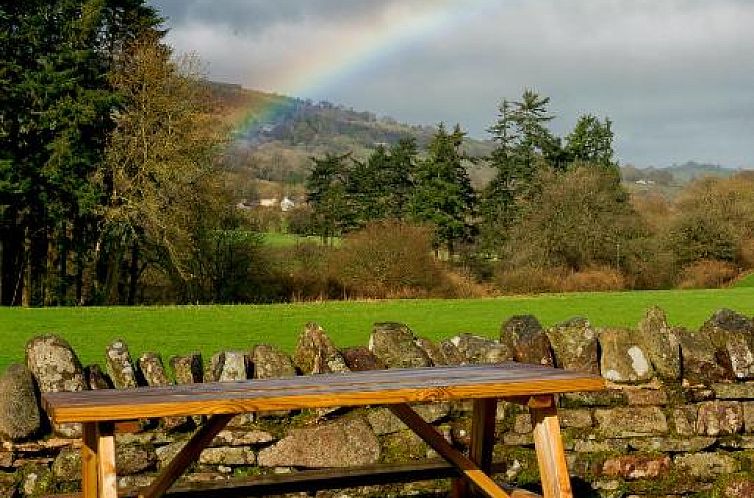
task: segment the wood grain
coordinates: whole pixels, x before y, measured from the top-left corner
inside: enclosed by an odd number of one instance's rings
[[[117,498],[117,482],[115,452],[115,441],[113,424],[109,423],[99,423],[97,430],[97,452],[98,484],[98,498]]]
[[[98,488],[98,460],[97,456],[98,452],[98,432],[96,423],[83,424],[83,432],[81,452],[82,468],[82,493],[84,498],[97,498]]]
[[[554,402],[551,406],[544,408],[531,408],[531,414],[534,427],[533,432],[542,488],[544,498],[569,498],[573,497],[560,431],[556,408]]]
[[[123,390],[104,390],[70,393],[44,393],[43,398],[44,407],[54,422],[83,422],[196,415],[233,414],[250,412],[315,408],[472,399],[601,390],[605,387],[602,377],[544,367],[507,363],[509,364],[443,367],[329,374],[282,379],[253,380],[231,383],[215,383]]]

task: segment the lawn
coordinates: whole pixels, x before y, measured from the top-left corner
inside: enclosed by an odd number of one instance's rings
[[[18,308],[0,308],[0,372],[11,362],[23,360],[25,342],[35,334],[54,331],[66,338],[74,347],[84,363],[102,362],[106,344],[117,337],[126,340],[134,356],[146,351],[158,351],[165,357],[197,350],[208,356],[221,349],[249,349],[256,343],[273,343],[288,351],[293,351],[298,333],[307,321],[316,321],[324,327],[339,346],[366,345],[372,323],[379,321],[401,321],[410,325],[418,334],[437,339],[449,337],[459,332],[469,332],[494,337],[505,319],[514,314],[533,313],[547,326],[577,315],[586,316],[597,326],[633,326],[648,307],[656,304],[665,309],[672,324],[697,328],[716,308],[729,307],[749,315],[754,314],[754,287],[708,290],[585,293],[461,300],[412,300],[368,302],[334,302],[299,304],[224,306],[73,308],[24,309]]]
[[[272,247],[287,247],[296,245],[305,242],[319,245],[323,244],[321,237],[315,236],[304,236],[293,234],[274,232],[267,232],[263,234],[263,241],[265,245]],[[335,238],[333,241],[333,245],[337,246],[341,243],[339,238]]]

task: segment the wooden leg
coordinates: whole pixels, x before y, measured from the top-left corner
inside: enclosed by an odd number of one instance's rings
[[[495,422],[497,403],[497,399],[476,399],[473,403],[473,409],[469,455],[469,459],[477,465],[485,474],[490,475],[492,467],[492,456],[495,439]],[[472,496],[473,491],[468,480],[462,479],[457,479],[453,481],[452,492],[453,498],[458,498]]]
[[[407,404],[389,405],[390,410],[405,424],[441,456],[456,467],[466,479],[470,481],[489,497],[494,498],[511,498],[509,494],[504,491],[483,471],[472,461],[453,447],[431,425],[426,422]]]
[[[533,433],[543,492],[543,498],[572,498],[573,496],[561,437],[556,405],[553,399],[549,407],[531,408],[532,419],[534,427]]]
[[[157,498],[167,491],[192,463],[198,458],[201,451],[209,445],[215,437],[230,421],[234,415],[215,415],[208,419],[206,423],[197,430],[192,437],[147,489],[139,493],[139,498]]]
[[[115,451],[114,428],[113,424],[107,423],[99,423],[97,430],[97,447],[98,491],[99,491],[98,498],[117,498],[117,481],[115,457]]]
[[[98,490],[98,437],[97,423],[87,423],[83,425],[83,438],[81,451],[82,469],[82,494],[83,498],[97,498]]]

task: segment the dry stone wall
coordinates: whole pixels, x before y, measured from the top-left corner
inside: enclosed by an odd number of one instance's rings
[[[368,346],[338,349],[322,328],[313,322],[304,326],[292,357],[271,345],[250,345],[248,351],[222,351],[204,360],[197,352],[164,360],[155,352],[131,352],[125,342],[115,339],[103,354],[103,365],[82,366],[72,348],[61,338],[51,334],[34,338],[27,344],[25,365],[11,365],[0,379],[0,496],[33,496],[78,490],[80,470],[80,426],[52,426],[39,404],[39,392],[119,388],[304,375],[339,371],[513,361],[542,364],[603,375],[611,388],[600,393],[571,393],[558,397],[563,435],[574,486],[578,497],[754,497],[754,320],[729,310],[719,310],[695,332],[671,326],[662,310],[653,307],[635,328],[595,328],[585,318],[575,318],[546,329],[532,316],[516,316],[503,323],[497,341],[465,332],[438,342],[416,336],[406,323],[378,323],[373,327]],[[197,481],[295,471],[301,469],[402,462],[438,457],[386,408],[368,408],[259,413],[235,417],[204,452],[185,480]],[[134,422],[117,435],[117,465],[121,486],[144,486],[181,447],[203,417],[177,418]],[[500,402],[497,413],[496,460],[506,464],[496,479],[537,490],[538,476],[530,415],[518,405]],[[460,449],[470,444],[469,402],[416,405],[417,412]],[[364,488],[341,493],[323,490],[315,496],[444,496],[449,482],[440,480],[377,488]]]

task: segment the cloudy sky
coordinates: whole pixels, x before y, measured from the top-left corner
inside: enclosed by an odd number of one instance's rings
[[[643,165],[665,166],[693,159],[733,167],[754,166],[754,1],[739,0],[151,0],[167,20],[168,40],[179,52],[196,52],[206,64],[211,78],[305,98],[323,99],[413,123],[460,122],[473,136],[484,138],[502,97],[515,98],[528,86],[552,98],[553,130],[565,134],[580,113],[591,113],[613,119],[620,161]]]

